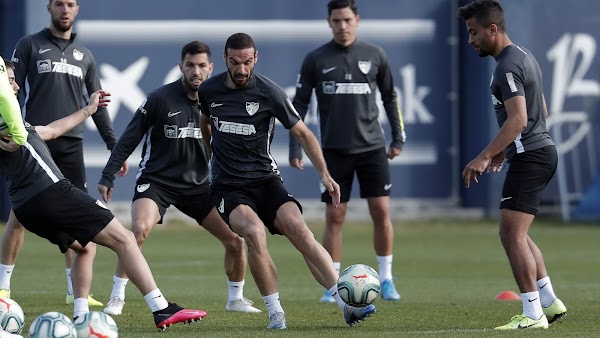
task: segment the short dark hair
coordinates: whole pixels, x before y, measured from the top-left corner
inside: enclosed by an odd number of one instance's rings
[[[49,0],[49,4],[52,4],[54,0]],[[78,0],[74,1],[77,3],[75,4],[78,4]]]
[[[6,59],[3,58],[4,62],[6,67],[12,69],[14,72],[15,68],[14,64],[10,61]]]
[[[461,18],[466,21],[474,17],[478,24],[486,28],[493,24],[495,24],[501,32],[505,32],[505,18],[503,9],[497,0],[475,0],[473,2],[461,7],[457,11],[457,15]]]
[[[235,33],[228,38],[225,45],[224,52],[227,54],[228,49],[240,50],[249,48],[253,48],[256,52],[256,46],[251,36],[245,33]]]
[[[211,53],[210,49],[206,44],[199,41],[192,41],[187,44],[182,48],[181,55],[181,61],[185,60],[184,59],[187,54],[193,55],[200,54],[204,53],[207,54],[209,61],[211,60]]]
[[[358,15],[358,9],[355,0],[330,0],[327,6],[328,8],[328,15],[331,15],[332,11],[336,9],[348,8],[348,7],[352,10],[355,15]]]

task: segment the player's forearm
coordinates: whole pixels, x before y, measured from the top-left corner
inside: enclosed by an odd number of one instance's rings
[[[302,146],[302,147],[321,178],[322,179],[330,177],[325,160],[322,153],[321,147],[318,141],[314,135],[305,126],[306,130],[304,132],[296,134],[296,137]]]
[[[87,106],[83,108],[70,115],[50,123],[45,126],[36,126],[36,131],[44,141],[52,140],[58,138],[84,121],[97,110],[93,107]]]
[[[406,140],[406,134],[404,128],[404,126],[401,109],[396,99],[384,104],[384,105],[390,125],[392,134],[392,146],[401,150]]]

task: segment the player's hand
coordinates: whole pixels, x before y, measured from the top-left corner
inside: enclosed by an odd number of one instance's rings
[[[322,183],[323,185],[327,190],[332,198],[332,202],[334,206],[334,207],[338,207],[340,203],[341,194],[339,185],[330,177],[326,177],[322,179]]]
[[[496,173],[501,171],[504,163],[505,157],[505,155],[503,151],[502,151],[491,159],[491,160],[487,167],[486,172],[489,173],[491,172]]]
[[[1,137],[0,142],[0,149],[5,150],[3,151],[13,152],[17,150],[20,146],[14,141],[10,135],[6,135]]]
[[[462,177],[465,183],[465,187],[469,189],[471,178],[476,183],[478,183],[478,176],[481,176],[488,166],[490,160],[484,158],[480,155],[467,164],[462,173]]]
[[[121,177],[125,176],[128,172],[128,165],[127,161],[125,161],[120,169],[116,174],[116,176],[120,176]]]
[[[300,170],[302,170],[304,169],[302,159],[297,158],[293,158],[289,160],[289,162],[290,166],[296,168]]]
[[[87,107],[90,114],[91,115],[92,115],[96,112],[99,107],[103,107],[107,106],[110,101],[110,99],[108,98],[111,94],[102,90],[98,90],[90,95],[90,99]]]
[[[100,184],[98,184],[98,191],[102,197],[103,201],[106,203],[110,202],[112,197],[112,193],[113,189]]]
[[[402,150],[399,149],[394,147],[390,147],[388,151],[388,159],[392,159],[401,154]]]

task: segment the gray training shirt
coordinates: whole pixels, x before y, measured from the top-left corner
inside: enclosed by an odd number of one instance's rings
[[[182,82],[178,80],[152,91],[140,106],[114,148],[108,161],[102,173],[100,184],[112,188],[115,175],[143,138],[142,158],[136,178],[149,180],[162,184],[183,194],[193,194],[208,190],[208,161],[200,127],[200,113],[198,101],[188,98]]]
[[[490,86],[491,93],[498,123],[501,128],[507,119],[507,114],[504,104],[506,100],[516,96],[524,96],[526,100],[527,116],[527,126],[505,150],[505,157],[509,160],[516,154],[545,147],[554,144],[547,131],[544,110],[541,71],[537,62],[530,51],[526,49],[513,44],[504,48],[496,58],[497,63]]]
[[[45,143],[35,131],[35,128],[28,123],[24,123],[29,134],[26,143],[13,152],[9,152],[0,150],[0,173],[7,178],[9,183],[9,196],[13,210],[16,209],[40,192],[54,184],[65,178],[55,164]]]
[[[228,88],[225,84],[226,71],[205,81],[201,84],[199,91],[202,113],[211,118],[212,140],[212,157],[211,162],[212,184],[241,185],[273,177],[281,178],[277,165],[270,151],[275,129],[275,118],[279,120],[286,129],[292,128],[300,119],[291,102],[283,90],[268,78],[254,72],[249,84],[245,88],[237,89]]]
[[[293,104],[300,115],[305,118],[313,88],[315,89],[320,115],[320,128],[322,148],[352,154],[361,153],[385,147],[385,140],[382,127],[378,120],[379,114],[376,99],[376,90],[379,89],[392,132],[392,146],[402,150],[405,139],[401,116],[393,81],[393,77],[384,50],[378,46],[358,40],[345,48],[333,40],[309,53],[304,59],[299,76]],[[297,140],[291,135],[290,140],[290,157],[301,158],[300,146]]]
[[[11,59],[15,66],[15,80],[21,89],[20,98],[21,106],[27,94],[26,111],[26,120],[33,125],[45,125],[68,115],[84,107],[85,103],[84,90],[89,94],[101,89],[99,77],[97,76],[95,62],[92,53],[85,47],[78,43],[75,32],[71,34],[71,39],[67,40],[54,37],[46,27],[40,32],[24,37],[17,43]],[[92,117],[102,137],[108,148],[112,149],[117,140],[108,112],[105,107],[100,107]],[[83,123],[62,135],[77,138],[83,138]],[[25,92],[25,82],[26,78],[30,88],[29,94]]]

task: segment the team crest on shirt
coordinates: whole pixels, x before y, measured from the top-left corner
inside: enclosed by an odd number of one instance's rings
[[[84,54],[76,49],[74,49],[73,52],[73,58],[74,56],[75,60],[80,61],[82,60],[84,55],[82,55]]]
[[[150,183],[145,183],[147,184],[141,184],[137,185],[137,189],[136,187],[137,192],[142,193],[146,191],[150,186]]]
[[[360,70],[363,74],[368,74],[371,68],[371,61],[358,61],[358,66]]]
[[[246,110],[248,113],[248,114],[252,116],[253,115],[258,111],[259,107],[259,103],[255,102],[246,102]]]
[[[36,62],[38,73],[48,73],[52,71],[51,60],[47,59],[43,60],[37,60]]]

